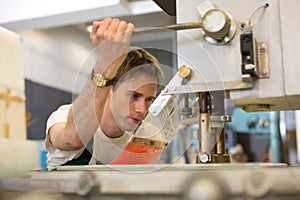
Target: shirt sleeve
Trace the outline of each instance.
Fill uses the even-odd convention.
[[[80,154],[84,151],[84,147],[78,150],[72,151],[66,151],[60,150],[54,147],[50,141],[49,139],[48,132],[51,127],[57,123],[66,122],[67,120],[68,114],[72,105],[73,104],[68,104],[70,105],[64,105],[60,107],[50,115],[47,121],[46,128],[46,133],[45,146],[48,153],[47,154],[47,166],[48,170],[52,170],[61,165],[75,158],[79,157]]]

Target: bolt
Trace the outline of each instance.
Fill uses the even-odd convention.
[[[172,91],[175,92],[177,88],[174,86],[173,88],[172,86]]]
[[[260,52],[264,52],[268,49],[267,48],[266,44],[262,44],[260,48]]]
[[[201,154],[199,157],[200,161],[203,163],[207,163],[209,160],[209,155],[207,154]]]
[[[226,121],[228,120],[228,116],[224,115],[226,116],[223,116],[223,120]]]

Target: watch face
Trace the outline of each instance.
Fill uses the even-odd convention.
[[[108,81],[104,78],[106,77],[104,77],[100,74],[94,74],[93,79],[94,83],[99,87],[105,87],[106,85],[106,81]]]

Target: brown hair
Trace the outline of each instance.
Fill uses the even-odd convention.
[[[160,66],[158,61],[154,56],[144,49],[140,48],[135,48],[131,50],[130,50],[127,55],[125,59],[118,70],[116,75],[114,78],[113,86],[114,90],[116,89],[119,84],[128,79],[131,78],[138,73],[143,73],[151,76],[152,77],[156,78],[157,83],[160,84],[163,78],[163,72]]]

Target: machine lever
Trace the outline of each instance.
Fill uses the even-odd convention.
[[[143,27],[134,29],[134,33],[139,33],[151,31],[157,31],[165,29],[176,30],[182,30],[189,29],[202,28],[202,24],[199,20],[199,22],[192,22],[176,24],[166,25],[162,26],[150,27]]]
[[[165,30],[166,29],[178,31],[176,30],[183,30],[190,29],[201,28],[205,39],[210,43],[217,45],[223,45],[229,42],[234,37],[236,30],[236,24],[230,14],[224,11],[217,9],[211,9],[206,12],[202,17],[201,21],[195,22],[191,22],[183,23],[168,25],[152,27],[148,27],[136,28],[133,33],[141,33]]]

